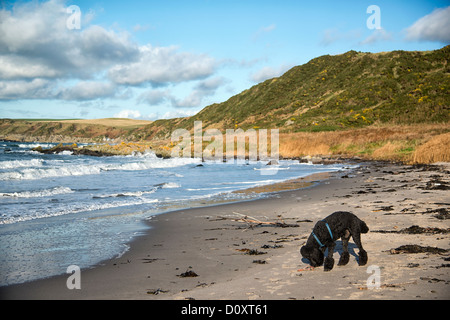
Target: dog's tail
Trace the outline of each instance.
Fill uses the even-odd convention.
[[[364,221],[360,220],[360,227],[361,233],[366,233],[370,230],[369,229],[367,225]]]

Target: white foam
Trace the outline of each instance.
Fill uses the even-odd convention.
[[[20,160],[4,161],[0,161],[0,169],[11,169],[29,167],[41,167],[45,161],[41,159],[32,159],[30,160]]]
[[[261,168],[253,168],[254,170],[261,171],[269,171],[274,170],[272,171],[283,170],[290,170],[290,167],[285,167],[273,166],[269,166],[271,167]]]
[[[40,143],[31,143],[29,144],[19,144],[17,145],[21,148],[34,148],[38,147],[47,148],[51,148],[55,146],[57,144]]]
[[[82,212],[88,212],[106,209],[129,206],[147,204],[156,203],[160,200],[154,199],[137,198],[133,201],[113,201],[106,203],[99,203],[91,204],[87,206],[79,207],[76,205],[68,207],[65,209],[55,212],[51,212],[35,214],[29,214],[20,216],[16,215],[12,217],[4,216],[0,218],[0,224],[10,224],[14,223],[27,221],[44,218],[54,217],[61,216],[69,214],[74,214]]]
[[[62,165],[49,167],[42,166],[42,160],[32,162],[35,164],[33,168],[28,168],[31,163],[23,163],[22,167],[26,167],[26,168],[13,171],[0,173],[0,180],[33,180],[50,177],[73,176],[77,176],[99,174],[104,171],[119,171],[117,170],[132,171],[145,170],[163,168],[171,168],[178,167],[199,162],[195,159],[185,158],[180,158],[162,159],[148,156],[136,161],[128,162],[132,158],[120,157],[121,160],[126,159],[127,163],[118,163],[84,164],[77,165],[73,164],[69,165],[62,163]]]
[[[269,184],[279,182],[283,180],[279,180],[269,179],[271,180],[266,180],[248,181],[241,181],[229,182],[213,183],[213,185],[235,185],[244,184],[242,185],[249,184],[253,184],[258,185]]]
[[[33,191],[14,192],[12,193],[0,193],[0,197],[6,197],[23,198],[27,198],[44,197],[56,195],[61,194],[73,193],[74,191],[71,189],[67,187],[54,187],[56,188]]]
[[[237,188],[233,187],[215,187],[217,188],[212,187],[209,187],[205,188],[188,188],[185,190],[190,191],[203,191],[218,190],[235,189]]]
[[[164,189],[179,188],[182,186],[177,183],[171,182],[167,183],[165,183],[160,187]]]
[[[70,165],[66,166],[46,168],[28,168],[16,171],[0,173],[0,180],[33,180],[50,177],[72,176],[76,176],[94,174],[98,174],[102,171],[101,166],[89,165]]]

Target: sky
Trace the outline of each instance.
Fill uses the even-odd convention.
[[[19,118],[86,119],[118,117],[151,120],[193,115],[208,105],[221,102],[267,79],[279,76],[294,66],[303,64],[316,57],[327,54],[334,55],[349,51],[376,52],[398,50],[434,50],[450,44],[450,1],[406,1],[356,0],[336,1],[244,0],[92,1],[14,1],[0,0],[0,118]]]

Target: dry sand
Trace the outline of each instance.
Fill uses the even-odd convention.
[[[449,251],[438,253],[403,253],[392,249],[405,245],[450,249],[448,211],[450,206],[448,165],[416,167],[381,163],[362,164],[358,169],[345,175],[334,173],[312,186],[292,191],[277,191],[265,199],[170,212],[153,217],[148,223],[151,227],[148,233],[132,242],[130,250],[120,258],[107,261],[92,269],[81,271],[81,290],[68,290],[66,286],[67,275],[24,284],[0,288],[0,297],[12,299],[169,299],[283,300],[338,299],[450,299]],[[312,271],[298,271],[308,266],[308,261],[301,258],[299,251],[317,221],[338,210],[351,211],[367,223],[370,232],[362,235],[362,241],[369,258],[367,266],[358,266],[356,246],[350,241],[350,263],[341,267],[336,265],[341,251],[341,243],[339,239],[334,256],[336,263],[333,271],[325,272],[321,266]],[[366,286],[368,278],[377,274],[370,270],[379,270],[380,288],[371,289]],[[285,228],[276,225],[251,223],[242,221],[245,215],[264,222],[278,222],[288,224]],[[413,229],[427,233],[409,234],[400,231],[415,225],[428,229]],[[195,273],[197,277],[180,277],[186,273]]]

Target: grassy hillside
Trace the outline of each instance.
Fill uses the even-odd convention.
[[[350,51],[344,54],[333,56],[327,55],[316,58],[303,65],[293,68],[280,77],[271,79],[250,88],[222,103],[208,106],[194,116],[188,118],[158,121],[142,129],[148,137],[167,135],[173,126],[191,129],[194,121],[201,120],[204,128],[212,127],[224,130],[237,127],[244,129],[253,128],[279,128],[281,132],[311,132],[340,130],[365,127],[374,124],[393,124],[442,123],[449,121],[450,92],[450,45],[439,50],[422,52],[395,51],[375,54]]]

